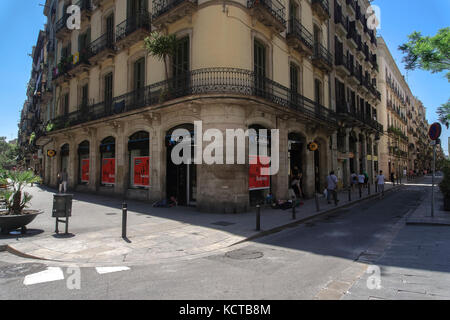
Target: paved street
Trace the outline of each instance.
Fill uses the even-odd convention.
[[[450,299],[450,262],[449,258],[450,239],[448,226],[415,226],[405,225],[406,216],[419,209],[429,195],[429,188],[417,185],[408,185],[387,194],[384,200],[375,199],[356,204],[271,235],[221,249],[194,259],[167,261],[145,265],[118,265],[102,269],[100,265],[81,268],[80,289],[70,289],[73,273],[67,264],[25,259],[4,252],[0,254],[0,299],[177,299],[379,299],[384,298],[407,299]],[[381,268],[381,289],[368,289],[366,269],[372,264]]]

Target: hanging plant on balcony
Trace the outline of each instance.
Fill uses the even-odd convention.
[[[169,35],[165,35],[158,32],[152,32],[148,38],[147,36],[144,40],[145,47],[149,54],[164,62],[165,72],[165,79],[167,83],[167,87],[163,89],[160,95],[160,102],[164,101],[170,94],[169,78],[168,69],[168,58],[172,59],[174,57],[178,40],[176,39],[176,35],[173,34]]]
[[[32,132],[29,139],[29,144],[31,145],[34,141],[36,137],[36,136],[35,132]]]
[[[47,124],[46,128],[46,132],[51,132],[54,128],[54,124],[50,122],[50,123]]]

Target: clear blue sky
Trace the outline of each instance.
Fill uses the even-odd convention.
[[[17,134],[17,123],[19,119],[19,113],[25,99],[25,93],[26,85],[30,75],[31,59],[28,55],[37,39],[38,31],[44,27],[45,20],[43,13],[43,7],[38,4],[44,4],[45,0],[0,0],[0,28],[2,35],[3,50],[0,50],[1,73],[0,82],[1,103],[0,136],[5,136],[9,139],[16,138]],[[433,35],[440,29],[449,25],[450,19],[450,1],[446,0],[411,1],[405,0],[376,0],[372,2],[381,8],[381,28],[379,32],[384,38],[401,71],[406,74],[401,61],[402,55],[396,48],[406,40],[408,34],[415,30],[420,31],[425,35]],[[423,102],[427,109],[427,119],[431,123],[437,120],[435,109],[450,98],[450,85],[442,74],[432,74],[421,71],[408,72],[407,79],[413,93]],[[448,155],[447,140],[450,132],[444,128],[442,138],[444,149]]]

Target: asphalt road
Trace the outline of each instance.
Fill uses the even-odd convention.
[[[391,192],[382,200],[369,200],[332,214],[260,239],[234,246],[225,254],[221,252],[195,260],[135,267],[119,271],[82,268],[78,278],[76,270],[61,267],[35,275],[47,269],[45,264],[16,259],[7,253],[0,253],[0,299],[302,299],[325,298],[338,299],[351,287],[359,283],[366,270],[366,259],[375,259],[404,228],[403,217],[418,205],[426,193],[422,188],[409,186],[397,191]]]

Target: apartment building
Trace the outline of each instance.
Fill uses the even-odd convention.
[[[42,104],[40,133],[36,135],[36,147],[41,149],[44,182],[55,187],[58,172],[66,168],[69,176],[69,187],[75,190],[110,194],[153,201],[175,195],[181,205],[194,205],[202,211],[240,212],[264,198],[269,192],[279,199],[288,199],[289,176],[295,166],[303,173],[302,184],[305,194],[310,197],[323,190],[326,176],[336,163],[336,134],[339,122],[331,96],[335,86],[331,79],[334,66],[330,28],[334,9],[324,0],[279,2],[275,0],[221,1],[105,0],[67,1],[47,0],[44,12],[48,19],[44,52],[50,90],[49,101]],[[249,177],[250,165],[175,165],[169,156],[175,143],[169,138],[175,129],[183,128],[191,133],[194,121],[203,121],[203,129],[215,128],[224,133],[226,129],[280,129],[280,171],[261,186],[255,186]],[[175,56],[168,61],[168,80],[163,62],[147,53],[143,40],[152,31],[175,35],[179,39]],[[69,30],[67,26],[69,4],[77,4],[81,10],[81,29]]]
[[[368,28],[366,12],[369,5],[369,1],[334,0],[334,16],[332,22],[332,40],[335,56],[335,68],[332,72],[332,100],[338,116],[339,128],[336,138],[337,144],[336,168],[338,176],[345,186],[349,184],[351,173],[366,172],[372,182],[379,167],[378,145],[384,128],[378,121],[378,107],[381,96],[377,88],[378,71],[376,30]]]

